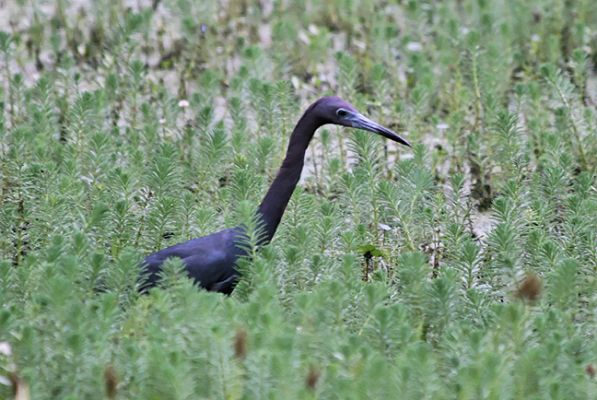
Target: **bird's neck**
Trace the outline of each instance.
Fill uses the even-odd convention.
[[[261,244],[269,243],[273,237],[284,213],[287,205],[294,190],[300,179],[304,163],[305,154],[311,140],[317,128],[321,126],[323,122],[316,118],[315,119],[308,109],[299,121],[291,134],[285,158],[272,184],[259,207],[259,212],[262,219],[264,231],[264,236]]]

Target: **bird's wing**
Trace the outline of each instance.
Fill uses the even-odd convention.
[[[208,290],[222,291],[219,287],[233,289],[238,274],[234,267],[237,259],[243,252],[237,245],[238,231],[234,227],[207,236],[194,239],[175,245],[152,254],[145,258],[144,267],[147,274],[145,286],[150,287],[155,285],[160,278],[163,263],[170,258],[179,258],[183,263],[189,276],[197,283]]]

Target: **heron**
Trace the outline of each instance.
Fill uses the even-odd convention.
[[[269,189],[258,207],[256,216],[260,226],[261,232],[257,245],[262,246],[268,244],[272,239],[280,223],[288,203],[300,179],[304,163],[306,151],[317,129],[327,123],[369,131],[406,146],[411,146],[408,141],[393,131],[371,120],[360,113],[349,103],[336,96],[327,96],[319,99],[308,107],[296,125],[290,137],[285,157]],[[239,258],[247,255],[246,228],[242,225],[222,230],[209,235],[192,239],[161,250],[147,256],[142,263],[145,278],[141,288],[146,290],[154,286],[159,282],[163,265],[167,259],[176,258],[181,260],[188,276],[194,280],[197,285],[209,291],[231,294],[237,283],[240,275],[236,264]]]

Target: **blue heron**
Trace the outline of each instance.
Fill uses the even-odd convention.
[[[273,182],[256,212],[262,231],[258,245],[265,245],[272,240],[295,188],[299,181],[304,164],[305,153],[316,130],[323,125],[332,124],[361,129],[376,133],[396,142],[409,146],[409,142],[391,130],[386,128],[362,115],[350,104],[338,97],[322,97],[308,107],[296,125],[291,135],[285,158]],[[188,275],[199,285],[209,291],[214,291],[230,294],[236,285],[239,275],[236,265],[238,258],[247,254],[246,247],[242,243],[247,241],[243,225],[232,228],[225,229],[209,235],[193,239],[161,250],[146,257],[143,264],[146,275],[143,290],[150,288],[159,281],[163,264],[168,258],[175,257],[181,259]]]

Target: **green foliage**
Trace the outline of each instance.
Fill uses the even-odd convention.
[[[32,398],[250,399],[275,398],[583,399],[595,397],[597,280],[597,137],[595,83],[597,9],[591,0],[550,0],[374,1],[358,0],[262,2],[169,0],[148,2],[57,0],[54,6],[35,0],[8,3],[0,11],[0,20],[8,21],[0,37],[0,399],[12,396],[11,379],[27,384]],[[373,119],[405,134],[414,146],[409,150],[364,132],[326,126],[314,136],[302,176],[273,242],[256,252],[261,231],[254,212],[284,156],[290,133],[302,110],[320,95],[339,94]],[[249,256],[238,263],[244,277],[231,297],[198,290],[186,277],[179,260],[166,263],[161,286],[142,296],[137,292],[140,259],[158,248],[240,224],[246,228]],[[527,277],[534,276],[539,284],[529,289]]]

